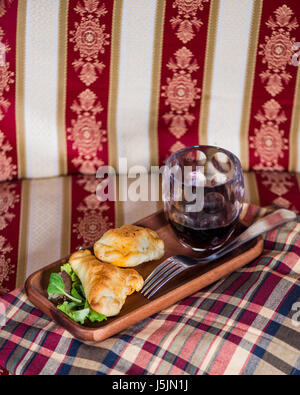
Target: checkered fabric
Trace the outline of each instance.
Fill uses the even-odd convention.
[[[289,223],[266,234],[263,254],[248,265],[195,294],[112,337],[93,346],[85,344],[73,337],[30,304],[22,288],[2,296],[0,302],[4,304],[6,323],[0,330],[0,364],[14,374],[161,374],[165,375],[182,374],[196,375],[207,374],[281,374],[300,375],[300,221],[299,216],[297,221]],[[253,220],[267,211],[251,205],[249,209]]]

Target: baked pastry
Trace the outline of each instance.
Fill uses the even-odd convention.
[[[132,267],[144,262],[161,258],[164,254],[164,242],[159,237],[157,233],[149,228],[145,228],[133,225],[123,225],[122,227],[108,230],[94,245],[94,253],[96,257],[102,261],[111,263],[111,264],[122,267]]]
[[[99,261],[89,250],[81,250],[72,254],[69,260],[70,264],[82,283],[88,303],[93,310],[106,316],[113,316],[119,313],[128,295],[132,294],[134,291],[138,291],[142,288],[144,281],[141,275],[135,269],[122,269],[107,263]]]

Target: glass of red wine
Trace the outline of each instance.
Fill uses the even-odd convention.
[[[225,149],[213,146],[200,145],[181,149],[170,156],[167,161],[163,173],[163,197],[165,214],[173,230],[182,244],[189,247],[196,251],[205,251],[219,248],[228,240],[239,220],[243,202],[244,190],[243,174],[239,159],[233,154]]]

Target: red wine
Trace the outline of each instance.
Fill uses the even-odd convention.
[[[192,228],[169,219],[169,222],[174,231],[181,242],[190,246],[195,249],[204,250],[208,249],[212,249],[221,245],[225,242],[230,235],[234,229],[236,224],[238,221],[238,215],[232,222],[226,225],[213,228],[202,228],[198,229]]]

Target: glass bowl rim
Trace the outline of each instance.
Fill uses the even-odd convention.
[[[213,189],[221,185],[227,185],[232,183],[233,182],[237,181],[237,180],[239,176],[243,179],[243,172],[240,160],[237,156],[228,150],[224,148],[218,146],[210,145],[192,145],[194,146],[185,147],[175,152],[169,156],[166,162],[166,167],[169,167],[168,166],[173,159],[179,154],[181,154],[187,151],[200,150],[201,152],[201,148],[205,147],[206,148],[214,148],[224,153],[229,156],[229,158],[233,161],[234,167],[234,176],[229,180],[224,183],[217,185],[212,186],[212,185],[205,186],[204,188]]]

